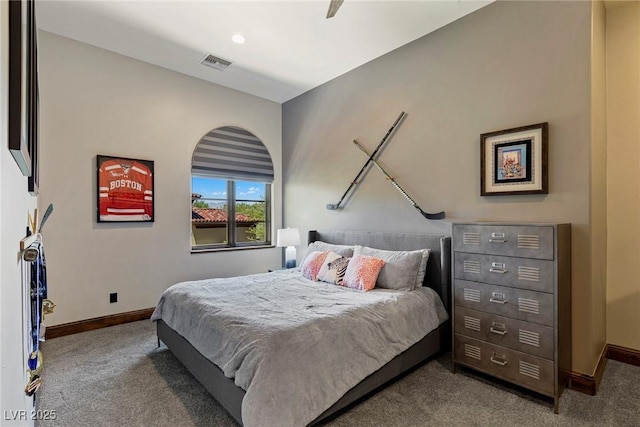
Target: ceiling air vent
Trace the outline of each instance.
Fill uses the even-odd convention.
[[[230,61],[208,54],[201,60],[201,64],[215,69],[219,71],[224,71],[231,63]]]

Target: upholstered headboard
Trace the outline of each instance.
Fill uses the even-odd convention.
[[[385,250],[404,250],[408,251],[420,249],[429,249],[430,253],[423,285],[431,287],[439,294],[446,308],[450,312],[451,304],[451,237],[423,234],[384,232],[353,231],[343,230],[310,230],[308,237],[308,242],[321,241],[334,244],[362,245]]]

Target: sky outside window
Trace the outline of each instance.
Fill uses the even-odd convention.
[[[223,179],[208,178],[192,176],[192,192],[202,195],[202,199],[227,199],[227,180]],[[236,199],[261,201],[265,200],[264,195],[265,187],[264,183],[260,183],[243,181],[235,181],[236,185]]]

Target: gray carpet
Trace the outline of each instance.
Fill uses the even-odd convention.
[[[237,426],[233,419],[182,366],[164,346],[157,348],[154,325],[148,320],[48,340],[43,345],[44,360],[43,385],[38,393],[38,410],[56,410],[56,420],[40,421],[37,426]],[[590,396],[570,390],[565,390],[560,402],[560,414],[554,415],[552,402],[547,398],[489,380],[466,370],[452,374],[449,353],[427,363],[326,424],[330,426],[519,426],[640,426],[640,368],[609,360],[598,395]]]

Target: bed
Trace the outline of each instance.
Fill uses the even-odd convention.
[[[423,286],[410,292],[386,289],[363,292],[305,279],[298,268],[246,276],[242,278],[215,279],[177,284],[166,290],[151,318],[156,324],[158,337],[239,424],[247,426],[263,425],[296,426],[317,424],[439,353],[450,349],[450,320],[446,319],[451,305],[450,238],[436,235],[334,230],[309,231],[309,244],[323,242],[329,245],[356,245],[390,251],[429,250]],[[250,301],[254,314],[238,320],[242,307],[231,305],[236,301]],[[271,298],[275,295],[292,294],[283,304]],[[240,336],[236,341],[228,342],[226,336],[232,330]],[[422,303],[429,300],[437,309],[425,309]],[[245,322],[256,326],[249,332],[245,331]],[[382,332],[374,336],[371,325]],[[265,335],[265,324],[269,324],[269,336]],[[269,307],[270,313],[265,314],[263,305]],[[204,318],[204,312],[216,313]]]

